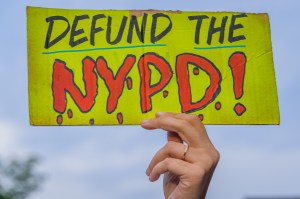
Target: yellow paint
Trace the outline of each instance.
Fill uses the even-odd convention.
[[[194,54],[204,57],[214,64],[222,76],[221,89],[218,95],[206,107],[199,110],[191,111],[192,114],[203,115],[203,123],[208,124],[279,124],[279,111],[276,86],[276,82],[273,63],[269,21],[267,14],[255,14],[247,13],[245,17],[236,18],[235,25],[239,24],[244,27],[234,29],[234,36],[244,35],[246,39],[233,42],[228,41],[230,26],[233,16],[241,13],[221,12],[215,13],[168,11],[144,11],[88,10],[70,10],[27,7],[28,48],[29,101],[30,119],[31,125],[57,125],[57,119],[60,115],[63,119],[62,125],[89,125],[92,118],[95,125],[107,125],[118,124],[117,113],[123,113],[123,124],[139,124],[142,119],[153,117],[156,111],[181,112],[175,66],[177,56],[184,53]],[[96,61],[101,55],[105,60],[115,75],[128,53],[134,55],[136,60],[128,76],[132,78],[132,90],[128,89],[126,83],[122,94],[118,101],[116,109],[111,113],[107,113],[106,108],[108,91],[102,78],[97,74],[98,94],[95,99],[95,105],[87,112],[83,114],[68,93],[65,113],[59,113],[54,110],[54,100],[52,88],[53,78],[53,66],[56,59],[61,60],[65,62],[68,69],[73,71],[75,83],[84,94],[84,83],[82,77],[82,62],[87,56]],[[153,52],[164,58],[172,68],[173,75],[168,85],[151,97],[152,103],[152,110],[147,113],[142,113],[140,102],[140,77],[138,67],[138,62],[141,56],[149,52]],[[242,52],[246,55],[247,59],[244,83],[244,95],[238,100],[234,98],[233,78],[228,62],[230,56],[237,51]],[[44,48],[49,24],[45,19],[52,16],[62,16],[69,21],[70,30],[64,38],[49,48]],[[210,78],[202,69],[197,76],[193,72],[195,66],[189,65],[189,79],[192,90],[192,101],[195,102],[201,99],[210,83]],[[172,28],[165,36],[155,43],[151,43],[151,33],[152,17],[157,13],[162,13],[170,17]],[[139,40],[134,31],[131,44],[127,40],[130,17],[136,16],[140,25],[146,12],[147,14],[147,22],[145,26],[145,32],[144,43]],[[123,16],[128,17],[122,38],[117,44],[109,44],[106,39],[108,17],[112,19],[112,39],[116,38]],[[212,17],[216,18],[215,27],[220,26],[222,19],[228,17],[225,27],[223,44],[219,42],[220,33],[213,34],[211,44],[206,43]],[[71,32],[75,16],[85,16],[85,20],[79,20],[75,30],[84,31],[73,38],[76,40],[86,37],[87,41],[73,47],[69,45]],[[188,16],[205,15],[209,18],[202,20],[199,45],[195,41],[196,20],[189,20]],[[62,33],[67,27],[67,22],[58,19],[54,24],[52,31],[52,39]],[[100,14],[105,14],[103,18],[97,20],[95,26],[103,28],[103,30],[95,33],[94,45],[91,44],[91,30],[93,17]],[[165,30],[170,22],[165,18],[160,18],[157,23],[156,35]],[[152,85],[160,81],[160,73],[150,64]],[[246,108],[246,112],[239,117],[233,110],[236,103],[242,103]],[[221,102],[221,109],[217,111],[215,107],[216,102]],[[162,95],[164,90],[168,90],[168,97]],[[72,110],[72,117],[68,117],[68,110]]]

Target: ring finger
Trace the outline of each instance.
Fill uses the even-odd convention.
[[[155,165],[159,162],[160,162],[169,157],[182,160],[192,163],[194,161],[189,157],[192,157],[188,154],[193,150],[191,147],[187,148],[187,145],[182,144],[177,142],[169,141],[166,145],[157,152],[152,159],[147,169],[146,173],[149,174],[152,170]]]

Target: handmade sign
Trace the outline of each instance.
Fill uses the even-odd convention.
[[[92,125],[137,124],[143,119],[154,117],[156,111],[182,112],[196,114],[206,124],[279,124],[279,113],[268,14],[260,14],[221,12],[215,13],[143,10],[70,10],[27,7],[28,44],[29,98],[30,121],[32,125]]]

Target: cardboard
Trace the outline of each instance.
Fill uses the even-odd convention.
[[[196,114],[206,124],[279,124],[279,112],[268,15],[264,14],[221,12],[201,12],[122,10],[70,10],[27,7],[29,99],[30,121],[31,125],[96,125],[139,124],[142,119],[154,117],[156,111],[182,112]]]

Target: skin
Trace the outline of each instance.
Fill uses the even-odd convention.
[[[152,159],[145,173],[149,176],[149,180],[153,182],[159,179],[160,175],[164,173],[164,181],[163,185],[165,198],[170,199],[204,199],[212,177],[220,157],[219,153],[212,144],[208,136],[204,126],[199,118],[195,115],[179,113],[181,114],[158,112],[156,114],[156,118],[141,121],[141,127],[149,130],[154,129],[162,129],[168,132],[168,140],[165,146],[156,153]],[[187,145],[190,146],[189,147],[184,157],[184,155]]]

